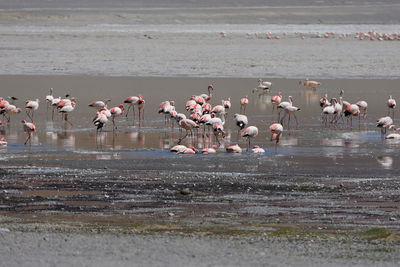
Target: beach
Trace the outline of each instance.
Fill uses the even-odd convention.
[[[271,2],[266,6],[258,2],[225,1],[195,4],[176,1],[161,4],[154,1],[127,3],[123,1],[82,2],[38,1],[0,4],[0,71],[1,97],[16,96],[14,104],[23,109],[21,113],[11,115],[8,124],[4,116],[0,134],[9,143],[0,149],[0,266],[107,265],[196,266],[311,266],[397,266],[399,262],[399,166],[398,140],[387,140],[376,126],[377,119],[388,115],[387,99],[391,95],[398,98],[399,71],[398,4],[388,2],[381,5],[366,1],[347,4],[303,2]],[[210,102],[214,107],[229,97],[233,105],[226,113],[226,137],[222,139],[217,154],[181,155],[169,151],[185,135],[176,123],[157,111],[161,101],[173,100],[177,111],[186,113],[184,104],[191,96],[206,93],[210,83],[214,88]],[[110,120],[99,133],[93,123],[97,111],[87,105],[93,101],[109,99],[109,108],[120,105],[127,97],[140,95],[145,99],[143,120],[138,120],[138,111],[115,118],[116,130]],[[326,94],[331,98],[344,99],[353,103],[363,100],[368,102],[367,116],[324,124],[319,100]],[[268,126],[277,121],[278,114],[270,99],[280,91],[285,102],[291,95],[293,104],[301,108],[296,114],[298,121],[285,122],[280,142],[271,141]],[[239,101],[246,95],[249,101],[246,111],[250,124],[259,128],[259,134],[250,142],[265,149],[265,153],[256,155],[246,151],[247,140],[240,137],[232,115],[241,112]],[[68,116],[69,124],[44,100],[51,87],[55,96],[76,98],[76,107]],[[23,108],[26,100],[38,98],[40,105],[34,116],[36,131],[27,145],[21,121],[28,118]],[[192,144],[200,150],[216,143],[214,135],[201,128],[194,136],[185,138],[181,144]],[[263,94],[255,89],[259,78],[272,82],[272,88]],[[245,151],[235,155],[226,153],[225,147],[238,143]],[[298,82],[307,78],[322,82],[317,88],[306,87]],[[396,109],[392,116],[396,125],[399,116]]]

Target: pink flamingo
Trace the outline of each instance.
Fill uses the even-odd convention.
[[[223,105],[225,109],[230,109],[231,108],[231,104],[230,97],[226,100],[222,100],[222,107]]]
[[[277,107],[277,110],[280,109],[278,113],[278,123],[280,120],[280,116],[281,110],[285,110],[286,108],[287,107],[292,105],[293,104],[292,97],[293,96],[288,96],[288,101],[284,101],[280,103]]]
[[[358,116],[359,120],[359,125],[360,123],[360,111],[359,107],[355,104],[352,104],[348,106],[347,107],[344,111],[345,118],[346,117],[350,116],[351,128],[352,126],[352,117]]]
[[[385,139],[400,139],[400,129],[396,129],[395,125],[391,125],[389,128],[390,130],[394,130],[395,132],[396,133],[392,133],[386,136]]]
[[[23,123],[23,127],[24,133],[25,131],[28,135],[28,136],[24,144],[25,146],[28,141],[29,141],[30,145],[31,143],[30,141],[31,137],[31,133],[36,131],[36,128],[34,124],[32,123],[27,122],[26,120],[22,120],[21,122]]]
[[[255,154],[265,153],[265,150],[257,145],[254,145],[252,149],[252,152]]]
[[[203,148],[201,152],[203,154],[215,154],[217,153],[216,149],[217,151],[217,145],[212,145],[212,147],[210,148]]]
[[[186,119],[181,119],[179,123],[180,127],[186,130],[186,132],[185,136],[179,139],[177,144],[180,144],[182,140],[186,138],[190,131],[191,135],[193,135],[193,134],[192,130],[200,127],[199,126],[196,122],[192,121],[194,120]]]
[[[281,135],[283,131],[283,126],[279,123],[275,123],[271,125],[270,125],[269,129],[271,133],[271,139],[269,140],[276,140],[276,144],[280,142],[279,141]]]
[[[73,124],[68,120],[68,114],[72,112],[73,110],[74,112],[75,105],[75,101],[67,105],[65,105],[58,111],[63,114],[64,114],[64,118],[65,122],[69,123],[73,128]]]
[[[97,127],[96,132],[97,133],[100,131],[98,130],[102,131],[104,126],[108,121],[108,119],[106,115],[103,113],[99,112],[98,111],[97,116],[93,121],[94,125]]]
[[[377,125],[375,125],[379,128],[381,128],[381,131],[382,135],[386,134],[386,129],[392,126],[393,122],[392,118],[388,116],[384,117],[382,117],[377,120]]]
[[[120,104],[122,105],[117,106],[119,107],[114,107],[110,109],[111,117],[112,117],[113,127],[113,131],[118,128],[115,125],[115,118],[121,116],[123,113],[124,109],[124,105]]]
[[[99,110],[106,107],[108,103],[108,102],[112,101],[109,98],[108,100],[100,101],[94,101],[87,105],[90,107],[92,107],[98,110]]]
[[[362,101],[359,101],[355,104],[361,109],[359,110],[363,111],[363,119],[365,120],[367,116],[367,111],[368,105],[366,101],[360,100]]]
[[[38,109],[39,105],[39,99],[35,99],[37,100],[27,100],[26,103],[25,108],[27,109],[26,112],[29,118],[30,118],[33,124],[33,113]]]
[[[208,94],[203,94],[199,95],[203,98],[204,98],[204,99],[206,103],[210,101],[212,97],[212,92],[210,92],[214,89],[212,85],[209,85],[207,89],[208,89]]]
[[[387,102],[388,110],[388,117],[390,114],[390,109],[392,109],[392,116],[394,119],[394,110],[396,106],[396,102],[395,99],[393,99],[391,95],[390,96]]]
[[[278,95],[272,96],[271,99],[271,103],[273,107],[272,113],[273,111],[274,113],[275,106],[277,106],[281,103],[282,99],[282,93],[280,92],[279,91]]]
[[[246,152],[247,150],[248,152],[250,145],[250,139],[256,137],[258,134],[258,128],[254,126],[250,126],[241,131],[241,135],[243,138],[247,138],[248,143]]]
[[[310,80],[307,78],[308,79],[299,81],[299,84],[303,84],[303,86],[309,87],[313,89],[314,89],[318,86],[322,84],[321,83],[317,81],[314,81]]]
[[[239,128],[239,131],[243,129],[248,123],[248,119],[246,115],[239,114],[235,113],[237,114],[234,114],[234,120],[236,124]]]
[[[296,129],[298,126],[298,122],[297,118],[295,114],[296,111],[300,111],[301,109],[292,105],[285,107],[285,113],[280,122],[283,126],[283,122],[286,116],[289,115],[288,118],[288,129],[290,125],[290,117],[292,113],[296,121]]]
[[[226,151],[229,153],[242,153],[242,150],[238,144],[234,144],[236,145],[233,145],[226,147]]]
[[[247,95],[243,98],[241,98],[240,103],[241,105],[240,112],[242,112],[242,109],[244,114],[245,114],[246,107],[248,103],[248,97]]]
[[[215,123],[212,125],[215,137],[218,144],[220,145],[220,140],[219,142],[218,135],[221,134],[223,139],[224,137],[225,139],[226,135],[224,131],[224,127],[222,123]]]
[[[4,137],[1,137],[0,140],[0,146],[4,146],[2,147],[7,146],[8,143]]]

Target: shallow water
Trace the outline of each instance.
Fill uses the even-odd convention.
[[[21,119],[28,119],[24,112],[13,116],[10,124],[4,127],[2,131],[8,142],[8,146],[1,149],[0,161],[9,162],[19,158],[31,157],[38,160],[42,157],[45,161],[60,158],[78,159],[82,157],[99,160],[144,159],[159,158],[169,162],[179,161],[183,157],[187,157],[193,171],[198,169],[194,163],[199,159],[203,161],[219,159],[228,163],[217,171],[239,171],[263,173],[269,171],[271,167],[279,172],[295,171],[309,173],[333,175],[339,173],[373,175],[396,172],[399,167],[398,161],[400,156],[398,152],[399,142],[392,140],[385,140],[375,125],[376,119],[387,114],[386,101],[389,95],[396,97],[398,80],[321,80],[323,86],[314,91],[299,85],[297,80],[285,79],[272,79],[273,86],[270,92],[264,95],[252,94],[252,90],[257,84],[257,79],[203,78],[152,78],[49,76],[1,76],[1,81],[4,86],[3,96],[12,95],[18,97],[17,106],[23,106],[23,100],[40,98],[40,107],[34,116],[37,131],[32,137],[31,146],[23,146],[27,136],[22,130]],[[176,144],[183,135],[175,123],[174,128],[165,125],[164,116],[157,113],[159,103],[167,99],[176,101],[177,111],[185,113],[184,104],[191,95],[204,93],[211,82],[215,88],[210,104],[217,105],[223,99],[231,98],[232,108],[228,111],[226,125],[227,137],[222,140],[218,155],[178,156],[169,152],[169,148]],[[142,93],[146,101],[144,119],[140,124],[137,118],[133,121],[132,113],[127,117],[123,116],[116,119],[117,129],[113,134],[111,120],[106,126],[103,132],[97,133],[94,126],[91,122],[97,111],[87,106],[91,101],[111,98],[110,107],[119,105],[126,97]],[[339,97],[339,88],[344,89],[344,99],[353,103],[362,99],[368,101],[368,115],[366,121],[354,119],[352,128],[346,122],[325,126],[321,121],[321,111],[318,100],[326,93],[331,97]],[[250,155],[244,152],[240,155],[229,155],[224,152],[224,146],[237,143],[245,150],[246,142],[238,136],[236,127],[233,122],[233,114],[240,111],[239,99],[249,94],[249,104],[246,109],[250,124],[259,127],[259,135],[251,142],[264,148],[267,152],[262,155]],[[285,126],[283,137],[278,145],[270,141],[268,126],[277,120],[277,113],[272,111],[270,96],[274,95],[281,91],[285,100],[289,94],[293,96],[294,104],[302,109],[297,114],[299,124],[297,128],[293,117],[289,127]],[[47,110],[44,99],[49,87],[54,87],[54,96],[69,94],[77,98],[77,107],[69,117],[74,126],[66,125],[58,113],[51,121],[51,109]],[[194,137],[185,139],[183,143],[192,144],[200,149],[216,143],[212,135],[203,137],[202,130]],[[179,170],[187,168],[178,164],[175,168]],[[241,166],[233,166],[238,162],[243,162]],[[214,165],[209,165],[208,171],[212,170]],[[376,94],[377,87],[381,93]]]

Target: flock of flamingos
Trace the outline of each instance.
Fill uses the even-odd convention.
[[[200,152],[191,144],[185,146],[180,143],[189,136],[193,136],[193,131],[198,131],[203,126],[203,135],[215,136],[215,145],[202,149],[201,153],[216,153],[220,143],[220,137],[225,138],[226,134],[224,128],[227,112],[231,106],[230,98],[223,100],[221,104],[213,106],[209,103],[212,98],[213,85],[208,85],[208,94],[192,95],[185,105],[187,113],[178,113],[175,109],[175,103],[171,100],[167,100],[160,103],[158,113],[165,115],[165,123],[174,127],[175,122],[182,129],[186,131],[185,135],[178,139],[177,144],[169,150],[181,154],[194,154]],[[353,105],[343,99],[343,90],[341,90],[339,100],[335,98],[329,99],[327,95],[320,99],[320,106],[322,110],[322,121],[325,125],[338,123],[340,119],[344,125],[344,118],[352,127],[352,118],[357,116],[360,124],[361,116],[365,120],[367,115],[368,103],[362,99]],[[143,120],[143,114],[145,102],[141,94],[137,96],[131,96],[125,99],[121,105],[108,109],[107,104],[109,100],[91,102],[88,106],[98,110],[92,122],[99,133],[111,119],[113,126],[113,132],[116,128],[115,119],[125,113],[126,118],[131,108],[133,112],[133,118],[135,118],[135,108],[139,113],[139,121]],[[296,112],[301,109],[294,105],[292,97],[288,95],[288,101],[283,101],[281,91],[279,94],[271,97],[271,103],[278,112],[277,121],[268,127],[271,134],[270,140],[278,144],[285,127],[290,128],[290,120],[293,115],[298,127]],[[236,113],[233,117],[241,137],[245,139],[247,144],[246,151],[250,151],[251,143],[251,139],[257,136],[259,132],[257,126],[251,126],[246,115],[246,107],[249,101],[247,96],[240,99],[240,114]],[[55,111],[62,113],[65,124],[73,125],[68,119],[68,115],[75,109],[76,100],[68,95],[64,98],[53,96],[53,89],[46,97],[47,109],[52,108],[52,119]],[[393,125],[394,110],[396,106],[396,102],[391,95],[387,101],[388,112],[387,116],[377,119],[377,125],[386,139],[400,139],[400,130]],[[26,113],[30,121],[22,120],[23,129],[27,134],[27,138],[24,144],[30,143],[31,135],[36,129],[34,122],[34,112],[39,108],[39,99],[34,100],[27,100],[25,105]],[[21,113],[21,109],[12,104],[16,97],[11,97],[7,100],[0,97],[0,112],[3,116],[3,121],[10,122],[11,115]],[[252,92],[261,94],[268,93],[273,83],[259,79],[258,85]],[[242,153],[242,148],[236,144],[225,147],[226,151],[230,153]],[[321,82],[306,80],[298,82],[307,87],[315,89]],[[255,144],[251,149],[252,153],[263,153],[266,151]],[[6,146],[7,142],[3,136],[0,140],[0,145]],[[386,135],[386,129],[394,130],[394,133]],[[0,127],[4,123],[0,121]]]

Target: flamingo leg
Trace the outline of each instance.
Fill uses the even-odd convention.
[[[129,105],[129,107],[128,108],[125,116],[128,117],[129,111],[132,106],[133,105]]]
[[[30,140],[31,138],[31,134],[32,133],[28,132],[28,137],[25,142],[24,145],[26,145],[29,140],[30,145],[31,144]]]
[[[71,125],[73,128],[73,124],[68,120],[68,114],[65,114],[65,121]]]
[[[298,128],[298,124],[297,115],[296,117],[295,113],[293,113],[294,119],[295,117],[296,124],[296,128]]]

